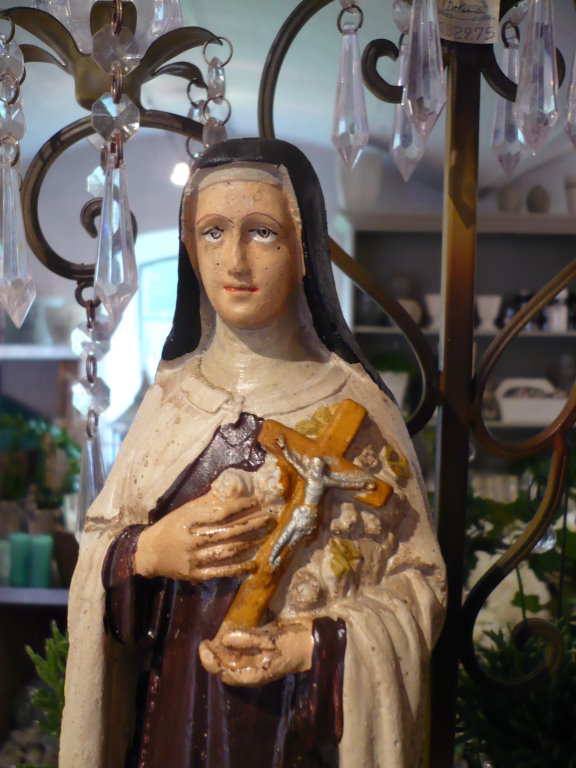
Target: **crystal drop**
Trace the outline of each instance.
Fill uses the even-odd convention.
[[[25,134],[26,128],[25,118],[21,101],[18,101],[12,105],[4,103],[0,99],[0,139],[10,135],[17,140],[22,139]]]
[[[208,148],[222,142],[227,140],[227,134],[225,126],[217,119],[213,117],[209,117],[203,129],[202,138],[202,142],[205,148]]]
[[[566,116],[564,125],[564,129],[569,137],[576,150],[576,52],[575,52],[572,70],[571,80],[570,82],[566,107]]]
[[[348,168],[352,169],[369,138],[357,34],[356,35],[354,22],[348,21],[342,25],[342,32],[341,49],[332,133],[332,142]]]
[[[226,89],[226,84],[225,71],[221,61],[218,57],[213,57],[209,63],[208,76],[208,87],[207,91],[208,97],[218,104],[220,104],[225,95]]]
[[[83,53],[90,54],[92,51],[93,40],[90,25],[90,9],[94,0],[65,0],[64,6],[59,15],[59,19],[67,28],[72,35],[79,50]]]
[[[122,95],[118,103],[114,101],[112,94],[106,93],[92,105],[92,124],[94,128],[101,136],[107,140],[111,138],[115,130],[120,130],[123,141],[128,141],[140,128],[140,111],[127,95]]]
[[[83,530],[88,510],[104,486],[106,474],[105,472],[99,431],[96,427],[91,436],[85,431],[82,441],[82,450],[79,479],[78,500],[77,521],[76,523],[78,536]]]
[[[517,125],[515,115],[514,103],[502,97],[497,97],[493,123],[491,146],[507,176],[512,176],[526,148],[522,134]],[[518,78],[519,56],[519,49],[517,40],[510,41],[509,48],[504,48],[503,59],[503,70],[510,80],[516,83]]]
[[[407,61],[406,80],[403,101],[407,106],[412,121],[425,140],[429,135],[444,107],[446,99],[446,89],[436,5],[436,0],[413,0]]]
[[[502,24],[509,22],[516,26],[520,24],[524,18],[528,10],[529,0],[522,0],[511,8],[501,21]]]
[[[138,66],[141,57],[138,43],[135,36],[124,26],[118,35],[114,34],[113,25],[107,24],[96,33],[93,39],[93,46],[92,57],[106,73],[113,73],[116,64],[120,65],[123,74],[126,75]]]
[[[95,293],[102,302],[115,327],[118,323],[126,307],[138,289],[138,278],[135,257],[132,223],[128,197],[125,165],[123,161],[116,162],[116,156],[110,151],[107,162],[95,275]]]
[[[14,82],[11,77],[2,77],[0,80],[0,100],[6,103],[14,100],[17,95],[18,84]]]
[[[394,0],[392,8],[394,21],[400,33],[406,35],[409,31],[411,16],[411,5],[405,0]]]
[[[551,0],[532,0],[524,27],[515,112],[517,124],[523,135],[525,142],[534,154],[538,153],[556,122],[558,115],[556,100],[557,78],[557,68],[553,21],[553,8]]]
[[[105,176],[104,172],[101,166],[97,166],[87,178],[87,191],[91,196],[96,198],[103,197],[104,190]]]
[[[553,526],[550,526],[539,541],[536,544],[532,550],[534,554],[543,554],[552,550],[556,546],[557,538],[556,531]]]
[[[89,145],[99,153],[101,153],[105,146],[106,146],[106,142],[104,138],[97,133],[93,133],[87,137],[87,141]]]
[[[20,81],[24,72],[24,58],[19,46],[14,43],[6,43],[0,40],[0,75],[11,73]]]
[[[394,161],[405,181],[409,179],[424,154],[424,142],[421,136],[412,123],[408,111],[403,103],[395,105],[392,142],[390,151]],[[398,85],[404,85],[406,69],[408,42],[405,38],[400,48],[399,63],[399,74]]]
[[[137,20],[136,37],[140,44],[142,50],[146,50],[154,40],[169,31],[181,27],[183,23],[182,10],[179,0],[133,0],[137,10]]]
[[[355,5],[359,7],[362,5],[362,0],[340,0],[340,5],[341,3],[342,8],[346,9],[352,7],[350,6]]]
[[[4,164],[0,169],[0,302],[16,326],[21,327],[36,295],[36,291],[31,275],[29,255],[26,242],[20,195],[18,174],[15,168]]]
[[[197,100],[191,102],[191,106],[188,114],[188,118],[200,123],[204,124],[206,120],[210,115],[210,111],[208,106],[205,110],[204,108],[206,103],[204,100]]]
[[[96,320],[92,328],[88,328],[85,323],[78,326],[72,332],[70,338],[72,352],[84,361],[91,354],[97,361],[101,360],[109,351],[110,347],[110,328]]]
[[[110,406],[110,389],[100,377],[96,377],[92,384],[87,378],[83,378],[72,386],[72,403],[74,408],[79,411],[82,415],[87,416],[90,411],[94,411],[98,415],[102,414]]]

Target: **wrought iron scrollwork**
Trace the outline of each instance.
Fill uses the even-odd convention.
[[[86,117],[65,127],[46,142],[32,161],[24,178],[22,186],[24,221],[29,244],[36,256],[46,267],[59,276],[84,284],[92,282],[95,266],[69,261],[56,253],[45,238],[40,223],[38,209],[41,188],[48,172],[58,157],[77,142],[93,134],[91,118]],[[143,127],[171,131],[201,141],[202,125],[186,117],[156,110],[142,110],[139,123]],[[90,207],[90,213],[94,213],[94,209]],[[84,213],[83,221],[87,220]]]

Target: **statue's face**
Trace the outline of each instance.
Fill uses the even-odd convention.
[[[209,300],[216,312],[228,324],[235,328],[252,329],[264,327],[283,314],[300,279],[301,256],[296,227],[291,215],[285,193],[281,186],[261,181],[219,181],[204,188],[198,194],[195,216],[195,249],[200,277]]]

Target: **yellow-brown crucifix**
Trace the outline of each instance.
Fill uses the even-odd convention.
[[[309,540],[317,534],[322,514],[322,502],[325,491],[331,488],[357,490],[356,499],[374,507],[381,507],[393,491],[389,484],[366,472],[343,457],[358,431],[367,413],[364,408],[353,400],[345,399],[338,407],[329,422],[313,440],[273,420],[265,420],[258,438],[262,446],[277,457],[281,472],[283,494],[286,502],[279,516],[278,524],[254,558],[255,572],[248,576],[241,586],[226,616],[225,624],[234,629],[248,629],[257,627],[265,620],[268,607],[281,578],[292,558],[298,543],[303,539]]]

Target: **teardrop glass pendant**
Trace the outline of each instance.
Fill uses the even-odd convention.
[[[390,151],[394,161],[404,180],[408,181],[414,170],[424,155],[424,140],[411,122],[409,113],[405,104],[401,103],[395,105],[392,141]],[[399,72],[398,85],[403,86],[405,82],[405,78],[407,62],[408,41],[405,37],[400,47],[399,60]]]
[[[537,155],[558,118],[556,95],[558,81],[556,51],[554,33],[553,5],[551,0],[531,0],[523,32],[523,42],[521,55],[515,112],[517,124],[528,147]]]
[[[0,301],[15,325],[21,327],[37,293],[31,274],[29,254],[26,241],[21,202],[18,173],[14,167],[4,160],[5,148],[2,144],[0,175]]]
[[[335,106],[333,121],[332,142],[348,168],[353,168],[362,150],[367,144],[369,137],[358,41],[355,22],[347,21],[342,26],[341,50]]]
[[[128,195],[125,165],[123,159],[113,152],[109,150],[107,158],[95,277],[95,292],[105,308],[114,326],[118,324],[126,307],[138,289],[138,277],[135,257],[133,231]]]
[[[576,150],[576,51],[574,57],[571,77],[566,108],[566,116],[564,125],[564,129]]]
[[[106,477],[99,431],[96,420],[89,415],[86,429],[83,436],[78,495],[78,505],[76,527],[76,532],[78,537],[83,531],[88,510],[104,486]]]
[[[183,23],[183,18],[180,0],[133,0],[137,10],[137,20],[136,37],[143,53],[155,39],[172,30],[181,27]]]
[[[491,146],[494,153],[497,157],[506,175],[511,177],[526,149],[524,138],[516,123],[514,102],[501,97],[497,97],[493,123]],[[504,47],[503,60],[503,71],[512,82],[517,83],[519,66],[519,44],[515,38],[509,42],[509,47]]]
[[[412,7],[409,48],[407,56],[406,78],[403,101],[409,112],[412,122],[425,141],[428,137],[444,107],[446,100],[446,86],[436,4],[436,0],[413,0]]]

